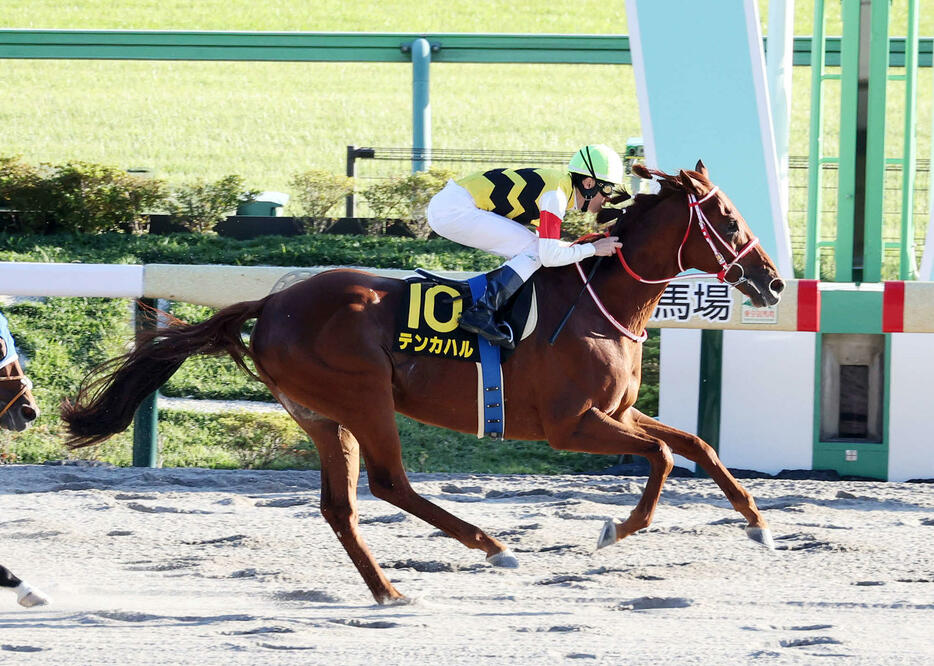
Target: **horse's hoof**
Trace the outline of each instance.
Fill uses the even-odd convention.
[[[399,596],[397,597],[393,597],[387,598],[379,602],[379,605],[384,606],[398,606],[411,605],[417,602],[416,600],[405,596]]]
[[[750,526],[745,527],[747,537],[771,550],[775,550],[775,544],[770,529]]]
[[[597,550],[614,544],[618,541],[616,528],[618,521],[610,519],[605,522],[598,540],[596,548]]]
[[[487,562],[494,566],[502,568],[510,568],[514,569],[519,567],[519,561],[509,549],[507,549],[498,553],[491,555],[486,558]]]
[[[17,593],[17,600],[20,605],[24,607],[31,607],[47,605],[49,602],[49,598],[39,590],[31,587],[24,583],[22,583],[13,590]]]

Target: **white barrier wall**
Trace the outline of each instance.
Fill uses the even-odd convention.
[[[934,415],[931,398],[931,379],[934,375],[934,334],[918,333],[892,333],[891,338],[889,397],[889,414],[888,443],[889,447],[888,480],[895,481],[922,478],[934,478]]]
[[[719,456],[727,467],[754,470],[775,474],[784,469],[811,469],[813,454],[816,333],[794,332],[725,331],[723,337],[722,374]]]
[[[701,331],[686,329],[661,329],[660,357],[665,360],[660,365],[659,390],[659,409],[658,420],[672,427],[696,434],[698,426],[699,385],[701,338]],[[692,470],[696,467],[694,463],[680,456],[675,456],[675,465]]]
[[[19,296],[53,296],[112,297],[135,298],[143,296],[143,265],[84,264],[0,262],[0,294]]]

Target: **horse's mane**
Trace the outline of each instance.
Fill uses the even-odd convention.
[[[608,201],[609,205],[597,213],[596,221],[599,227],[607,227],[612,225],[610,231],[611,235],[618,235],[619,228],[623,223],[641,220],[649,210],[675,193],[683,194],[687,191],[681,175],[672,175],[659,170],[649,168],[642,164],[635,164],[632,168],[633,173],[644,179],[651,179],[658,183],[659,189],[657,193],[640,193],[633,198],[631,203],[624,207],[616,207],[630,198],[628,194],[616,195],[610,197]],[[697,171],[683,171],[692,178],[710,187],[713,187],[707,177]]]

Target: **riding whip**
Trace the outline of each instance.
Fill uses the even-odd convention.
[[[599,265],[605,257],[599,255],[594,263],[583,286],[571,304],[568,310],[559,324],[549,339],[549,345],[554,345],[557,338],[569,319],[575,308],[581,296],[589,285]]]

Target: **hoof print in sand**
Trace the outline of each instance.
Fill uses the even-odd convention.
[[[45,648],[35,646],[23,645],[18,645],[2,644],[0,646],[0,650],[14,652],[27,653],[43,651]]]
[[[560,575],[554,577],[538,581],[534,584],[539,585],[561,585],[577,587],[582,587],[577,585],[569,585],[574,583],[589,582],[593,582],[593,579],[584,576],[574,575]]]
[[[778,643],[783,647],[787,648],[792,647],[805,647],[817,645],[837,645],[842,644],[842,642],[829,636],[816,636],[797,639],[782,640]]]
[[[281,634],[294,633],[294,630],[286,627],[270,626],[264,626],[252,629],[237,631],[231,631],[221,632],[222,635],[236,636],[245,635],[270,634]]]
[[[400,513],[364,518],[359,519],[359,524],[374,524],[378,523],[385,524],[404,522],[407,518],[405,514],[400,512]]]
[[[180,509],[176,507],[162,506],[149,506],[141,504],[137,502],[131,502],[126,505],[126,507],[132,510],[147,513],[165,513],[188,514],[210,514],[210,511],[191,509]]]
[[[260,507],[283,508],[305,505],[312,502],[312,498],[292,497],[287,498],[281,498],[272,500],[268,500],[256,502],[255,506]]]
[[[628,611],[661,609],[684,608],[692,606],[694,602],[690,599],[678,597],[667,598],[663,597],[641,597],[621,602],[616,606],[616,610],[624,610]]]
[[[406,560],[380,564],[382,567],[396,569],[412,569],[416,571],[432,573],[441,572],[450,572],[454,571],[454,567],[450,563],[431,560],[427,561],[413,560],[410,559]]]
[[[332,619],[331,623],[339,624],[351,627],[361,628],[380,629],[394,628],[402,625],[389,621],[365,621],[354,619]]]
[[[319,590],[307,590],[301,589],[284,592],[279,592],[271,596],[277,601],[298,602],[331,603],[336,603],[340,601],[340,598]]]

